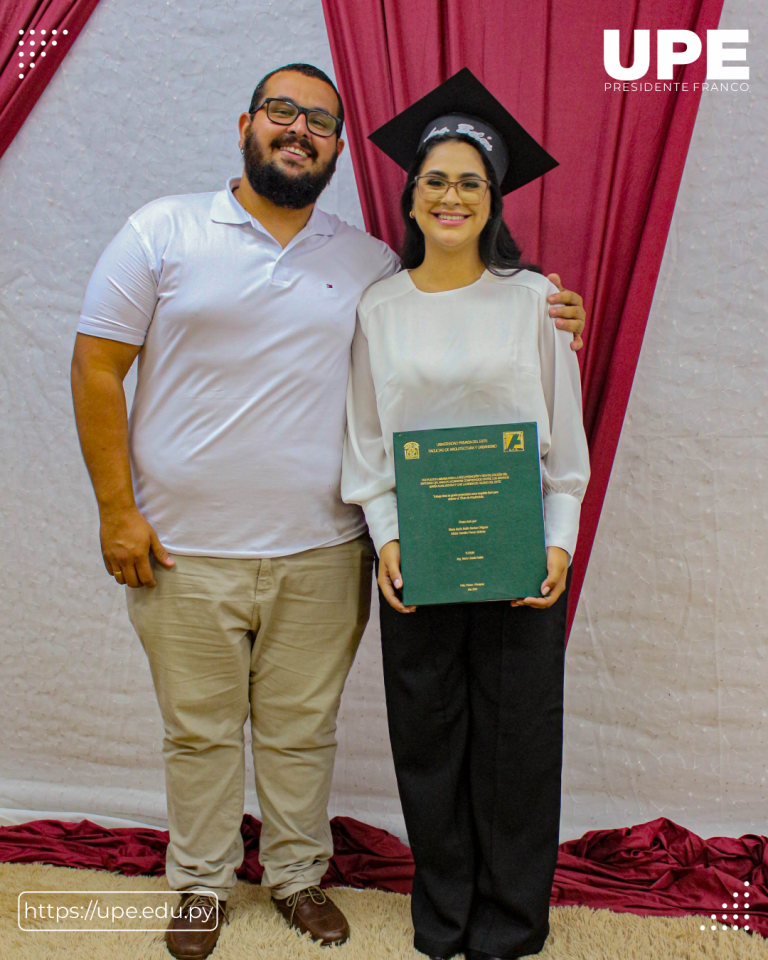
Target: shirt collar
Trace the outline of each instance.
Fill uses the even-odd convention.
[[[246,211],[234,196],[233,191],[240,183],[240,177],[233,177],[228,180],[224,189],[214,195],[211,208],[211,219],[217,222],[235,224],[251,223],[263,231],[262,225]],[[307,223],[299,234],[304,237],[316,234],[331,236],[335,233],[330,216],[316,205]]]
[[[234,198],[233,191],[240,183],[240,178],[234,177],[228,180],[224,189],[215,194],[212,202],[211,213],[211,219],[216,222],[236,224],[248,223],[252,219],[244,207]]]

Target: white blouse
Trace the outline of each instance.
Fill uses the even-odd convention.
[[[579,368],[575,353],[570,348],[571,335],[557,329],[549,315],[547,297],[558,289],[543,276],[526,270],[509,277],[498,277],[487,271],[473,284],[446,292],[424,293],[416,288],[407,270],[369,286],[359,303],[347,394],[347,430],[343,458],[341,490],[343,501],[362,505],[376,549],[398,537],[393,441],[393,432],[514,422],[537,422],[542,474],[546,545],[562,547],[572,558],[576,545],[581,504],[590,474],[587,443],[583,427]]]

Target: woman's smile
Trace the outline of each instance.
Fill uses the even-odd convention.
[[[436,218],[441,224],[448,226],[455,226],[464,223],[471,215],[441,210],[438,211],[433,211],[432,216]]]

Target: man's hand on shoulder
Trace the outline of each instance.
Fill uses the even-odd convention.
[[[161,544],[155,531],[136,507],[122,510],[101,512],[100,538],[103,560],[108,573],[113,576],[118,584],[136,588],[142,586],[155,587],[156,583],[150,562],[150,551],[158,562],[167,567],[173,566],[175,562]]]
[[[570,346],[572,350],[579,351],[584,345],[581,335],[584,328],[586,316],[581,296],[573,291],[565,290],[561,284],[559,275],[552,273],[547,278],[558,287],[558,293],[550,295],[548,299],[550,304],[549,316],[555,318],[555,324],[557,328],[573,334],[573,339]]]

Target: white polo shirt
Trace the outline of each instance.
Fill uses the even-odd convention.
[[[232,178],[221,192],[161,198],[134,213],[102,254],[90,279],[77,331],[85,334],[144,346],[139,355],[138,381],[129,424],[131,462],[136,503],[171,553],[222,557],[269,558],[345,542],[365,532],[361,508],[341,502],[339,487],[345,428],[345,395],[357,304],[366,287],[398,270],[398,259],[385,244],[316,207],[305,227],[284,249],[232,196],[239,179]]]

